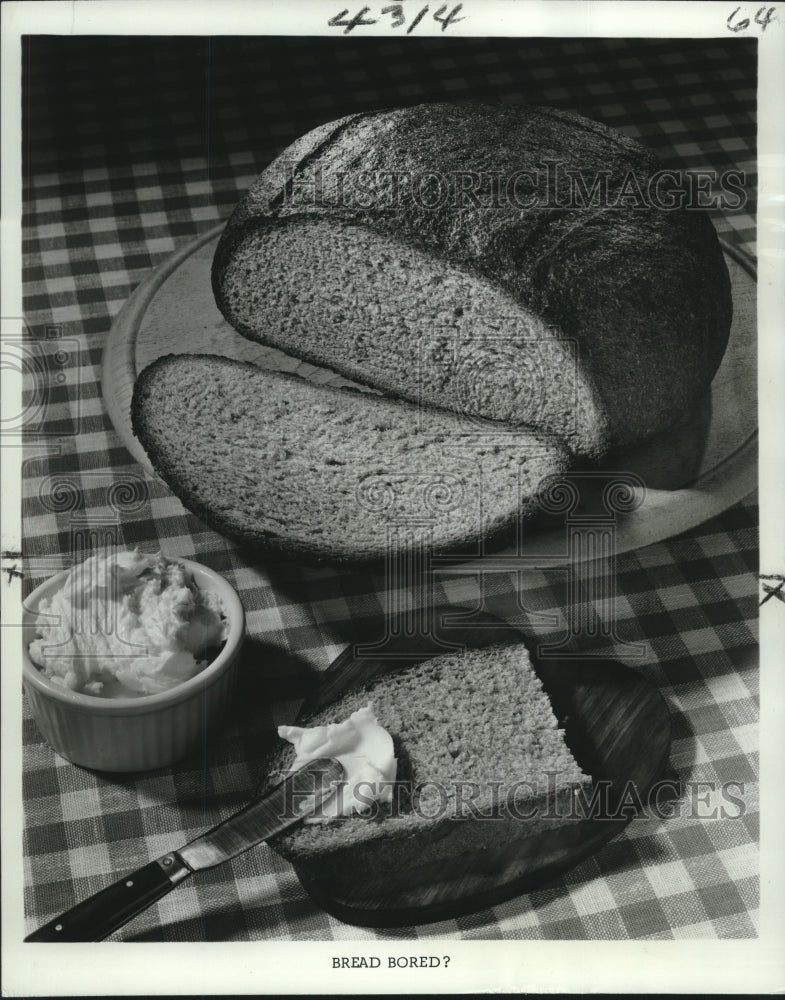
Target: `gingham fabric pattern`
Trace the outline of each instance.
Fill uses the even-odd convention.
[[[292,717],[299,703],[298,667],[324,669],[350,641],[378,637],[388,596],[383,579],[365,573],[266,565],[205,527],[130,459],[110,424],[101,399],[100,356],[112,319],[139,282],[174,250],[225,217],[256,172],[295,137],[321,122],[360,110],[431,100],[476,98],[537,103],[577,110],[643,140],[673,167],[745,171],[748,200],[740,210],[713,214],[719,233],[735,247],[754,253],[755,127],[755,44],[740,39],[683,41],[422,39],[33,38],[24,41],[24,285],[29,369],[23,491],[25,590],[70,562],[73,523],[109,524],[122,544],[195,558],[224,573],[239,591],[247,612],[249,640],[240,695],[227,728],[197,757],[160,772],[134,776],[99,775],[66,763],[45,744],[26,708],[24,720],[25,878],[26,918],[29,931],[125,873],[176,847],[239,807],[262,781],[261,760],[279,722]],[[757,932],[757,509],[755,496],[684,535],[619,557],[616,641],[607,651],[660,686],[673,717],[672,775],[682,783],[669,818],[641,817],[596,854],[545,888],[463,918],[376,932],[344,924],[313,905],[288,865],[265,846],[193,879],[113,936],[117,940],[389,939],[418,937],[639,939],[754,936]],[[534,639],[558,635],[561,627],[542,615],[565,607],[565,576],[548,571],[439,578],[440,597],[457,604],[485,603]],[[642,659],[627,655],[635,642],[644,644]]]

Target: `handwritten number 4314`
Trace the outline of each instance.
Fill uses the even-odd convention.
[[[364,7],[351,18],[347,18],[348,9],[343,10],[328,21],[328,25],[332,27],[344,27],[344,34],[351,32],[355,27],[372,25],[378,23],[379,18],[370,18],[366,16],[370,11],[371,7]],[[441,23],[442,33],[452,24],[466,19],[458,16],[463,4],[459,3],[447,14],[448,4],[442,5],[432,16],[434,20]],[[391,15],[390,27],[395,28],[401,27],[406,21],[402,4],[398,3],[383,7],[380,12],[380,16]],[[429,11],[429,6],[425,5],[410,22],[406,32],[408,34],[413,31]]]

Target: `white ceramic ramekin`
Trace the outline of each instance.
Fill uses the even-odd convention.
[[[35,637],[36,612],[42,599],[48,597],[62,585],[68,571],[57,574],[35,589],[25,602],[23,618],[23,684],[35,719],[43,736],[58,754],[76,764],[92,769],[116,772],[146,771],[166,766],[196,751],[219,724],[233,689],[245,628],[244,610],[237,593],[223,577],[209,568],[186,559],[177,559],[191,572],[198,587],[219,594],[229,622],[229,635],[219,655],[200,673],[168,691],[139,697],[106,699],[75,692],[50,682],[33,664],[27,652],[29,644]]]

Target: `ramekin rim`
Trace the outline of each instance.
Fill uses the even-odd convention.
[[[236,589],[221,573],[198,561],[178,556],[166,556],[174,561],[181,563],[192,573],[201,573],[217,584],[229,625],[229,633],[222,649],[210,664],[191,678],[165,691],[136,697],[103,698],[74,691],[52,683],[35,665],[29,655],[23,633],[23,682],[31,684],[44,696],[86,714],[115,715],[148,714],[189,700],[191,696],[217,682],[239,653],[245,634],[245,611]],[[34,628],[34,623],[29,619],[36,614],[28,605],[33,602],[42,590],[55,586],[56,581],[64,579],[71,569],[65,569],[48,578],[36,587],[23,602],[23,629]]]

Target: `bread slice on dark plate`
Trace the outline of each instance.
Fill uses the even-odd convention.
[[[369,704],[379,724],[391,735],[397,759],[397,787],[390,801],[378,801],[368,814],[306,823],[274,839],[272,846],[299,869],[339,885],[360,887],[365,879],[389,888],[417,879],[417,869],[457,863],[465,855],[467,870],[482,871],[482,851],[510,841],[526,839],[579,819],[575,796],[578,788],[588,793],[592,781],[573,759],[542,683],[533,668],[526,646],[518,643],[444,654],[414,665],[393,669],[342,695],[339,699],[298,724],[309,728],[340,723]],[[267,765],[273,782],[292,765],[296,752],[281,738]],[[366,800],[383,791],[368,784],[360,790]]]

